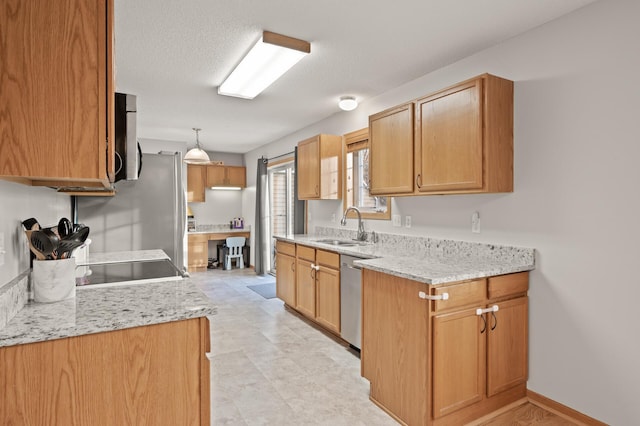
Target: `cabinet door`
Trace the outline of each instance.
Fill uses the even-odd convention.
[[[414,103],[408,103],[398,107],[370,116],[369,121],[370,143],[370,194],[377,195],[408,194],[414,192]]]
[[[445,415],[482,400],[484,392],[484,381],[486,341],[485,337],[488,329],[480,316],[476,315],[474,308],[457,312],[435,316],[433,322],[433,417],[437,418]]]
[[[320,266],[320,270],[316,273],[316,298],[317,302],[316,319],[319,323],[335,333],[340,333],[340,274],[339,270]]]
[[[296,309],[300,312],[312,319],[315,319],[316,313],[316,301],[315,297],[316,293],[315,285],[316,281],[316,270],[312,266],[312,262],[301,259],[297,259],[296,264]]]
[[[204,187],[206,175],[206,166],[187,164],[187,202],[205,202],[205,187]]]
[[[109,186],[108,175],[113,175],[113,139],[107,144],[107,136],[112,137],[113,99],[111,40],[112,36],[112,0],[71,0],[63,3],[19,1],[9,5],[4,1],[0,18],[0,39],[2,43],[2,59],[0,63],[0,112],[0,135],[0,176],[24,177],[35,183],[50,183],[54,186],[74,186],[74,182],[88,186]]]
[[[487,365],[487,395],[491,396],[515,386],[526,382],[528,373],[528,356],[527,352],[528,338],[528,297],[523,297],[498,303],[499,311],[495,313],[495,318],[491,314],[487,314],[488,330]]]
[[[416,151],[417,187],[420,192],[451,190],[481,189],[483,185],[483,165],[482,80],[477,79],[432,96],[418,100],[416,105],[418,129]]]
[[[227,166],[226,168],[227,184],[230,186],[244,188],[246,187],[246,168],[244,167]]]
[[[284,301],[288,305],[294,307],[296,306],[296,279],[295,266],[296,262],[294,257],[280,253],[277,254],[276,277],[276,291],[277,297]]]
[[[298,167],[297,171],[298,187],[298,193],[299,199],[316,199],[320,197],[320,155],[319,136],[302,141],[298,145]]]
[[[225,166],[214,165],[206,166],[206,187],[210,188],[214,186],[226,186],[226,170]]]
[[[206,268],[208,264],[208,239],[206,235],[188,235],[188,265],[190,270]]]
[[[362,287],[362,311],[363,329],[361,355],[362,375],[371,382],[370,394],[372,398],[404,423],[411,425],[428,425],[428,412],[427,405],[429,390],[427,385],[428,345],[428,302],[418,297],[419,291],[425,291],[426,285],[421,283],[369,270],[363,268]]]

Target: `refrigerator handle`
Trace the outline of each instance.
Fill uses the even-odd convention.
[[[184,259],[184,243],[186,224],[187,201],[183,184],[182,163],[182,152],[175,152],[174,160],[175,160],[174,174],[175,172],[174,181],[177,187],[176,190],[176,201],[178,220],[179,225],[177,230],[178,234],[175,239],[175,252],[176,254],[180,253],[176,260],[177,265],[175,265],[185,273],[186,269]]]

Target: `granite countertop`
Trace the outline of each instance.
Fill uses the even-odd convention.
[[[53,303],[40,303],[30,302],[21,309],[0,332],[0,347],[16,345],[76,336],[201,317],[216,314],[216,308],[206,296],[188,278],[178,281],[167,281],[102,288],[78,288],[75,298]]]
[[[250,228],[248,225],[244,228],[230,228],[230,224],[224,224],[220,225],[197,225],[195,231],[188,231],[188,234],[198,234],[221,233],[231,233],[250,232]]]
[[[171,258],[162,250],[158,248],[153,250],[144,250],[96,253],[90,252],[87,261],[77,260],[77,266],[105,264],[120,263],[143,262],[166,260]]]
[[[362,258],[353,263],[357,266],[432,285],[533,270],[535,266],[534,253],[533,249],[457,241],[410,237],[395,237],[395,241],[389,241],[377,243],[359,243],[353,246],[340,246],[318,242],[323,239],[348,239],[337,237],[329,237],[325,235],[290,235],[274,237],[280,240],[291,242]]]

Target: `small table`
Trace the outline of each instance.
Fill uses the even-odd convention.
[[[225,240],[229,237],[245,237],[248,243],[250,239],[250,231],[244,230],[230,230],[227,232],[192,232],[188,233],[188,268],[189,272],[206,270],[208,263],[208,241],[215,240]],[[247,261],[246,266],[249,266]]]

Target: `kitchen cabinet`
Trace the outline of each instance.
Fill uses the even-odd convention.
[[[120,424],[157,425],[161,424],[184,425],[210,425],[210,362],[205,354],[210,351],[208,318],[204,317],[152,325],[0,348],[0,388],[6,390],[0,397],[0,409],[4,424],[39,424],[92,425]]]
[[[289,306],[334,334],[340,335],[340,255],[334,252],[278,240],[276,247],[277,252],[276,289],[277,296]]]
[[[187,164],[187,202],[205,202],[205,185],[207,166],[203,165]]]
[[[110,188],[115,175],[114,156],[114,143],[113,0],[71,0],[62,4],[54,2],[14,2],[10,12],[0,14],[0,37],[4,42],[0,73],[3,77],[0,82],[0,133],[0,178],[31,185],[64,188],[77,187],[103,189]]]
[[[408,103],[373,115],[369,118],[371,139],[371,192],[377,195],[418,195],[464,193],[513,192],[513,82],[488,74],[484,74]]]
[[[371,382],[371,399],[401,422],[408,424],[438,425],[443,424],[464,424],[526,396],[528,333],[527,306],[528,272],[433,286],[365,269],[363,273],[363,337],[361,357],[362,375]],[[449,296],[447,300],[427,300],[440,298],[445,292]]]
[[[285,242],[278,240],[276,243],[276,250],[277,254],[276,263],[276,294],[278,298],[284,301],[284,303],[291,307],[296,307],[296,271],[295,244]]]
[[[239,166],[208,165],[206,168],[206,188],[217,187],[231,187],[246,188],[246,168]]]
[[[341,136],[321,134],[298,143],[298,165],[297,169],[298,189],[298,198],[304,200],[327,199],[336,200],[342,198],[342,173],[343,153]]]
[[[206,269],[208,265],[208,234],[190,234],[188,237],[188,267],[189,271],[192,271],[200,269]]]

